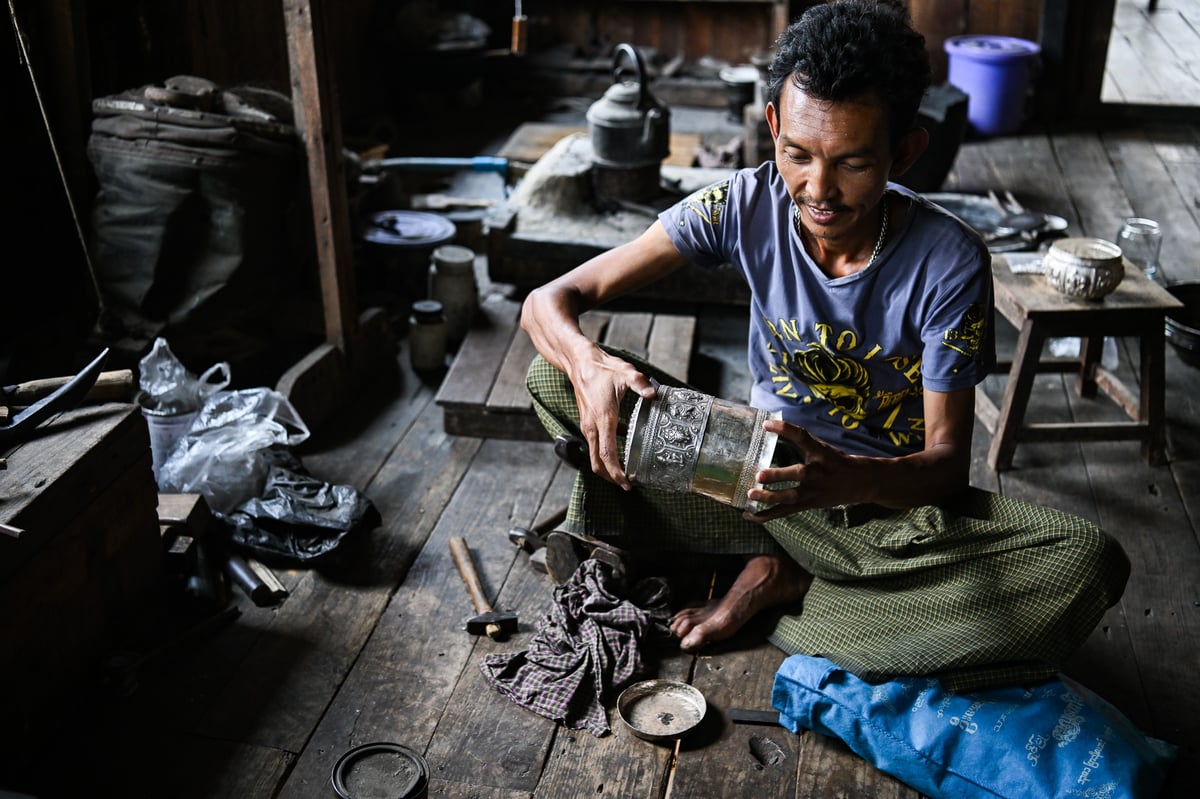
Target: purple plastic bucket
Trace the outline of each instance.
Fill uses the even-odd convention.
[[[1014,132],[1020,125],[1024,116],[1026,98],[1040,46],[1033,42],[1008,36],[964,35],[945,40],[944,48],[949,57],[948,82],[968,94],[968,120],[976,132],[985,135],[997,135]]]

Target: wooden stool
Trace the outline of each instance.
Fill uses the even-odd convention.
[[[1040,273],[1014,273],[1005,257],[992,258],[996,311],[1017,328],[1019,336],[1001,406],[997,407],[978,385],[976,389],[976,415],[992,435],[988,456],[989,467],[997,471],[1009,468],[1018,441],[1091,441],[1136,440],[1141,442],[1143,455],[1151,465],[1165,461],[1165,313],[1182,303],[1135,268],[1126,265],[1126,276],[1114,292],[1099,300],[1078,300],[1054,290]],[[1076,371],[1076,388],[1081,397],[1094,397],[1099,389],[1120,406],[1132,421],[1052,423],[1024,423],[1024,418],[1035,374],[1048,371]],[[1099,363],[1105,336],[1139,337],[1140,343],[1140,392],[1136,393]],[[1050,337],[1080,337],[1081,345],[1078,361],[1041,361],[1043,343]]]

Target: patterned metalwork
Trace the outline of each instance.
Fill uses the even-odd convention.
[[[639,399],[633,411],[627,437],[625,468],[628,477],[635,483],[677,493],[697,493],[738,508],[748,507],[746,493],[754,484],[757,471],[770,465],[776,438],[762,429],[762,423],[773,415],[761,410],[728,402],[691,389],[659,386],[657,399],[647,401]]]

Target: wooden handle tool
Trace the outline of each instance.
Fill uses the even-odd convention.
[[[135,388],[132,369],[101,372],[85,396],[83,401],[94,402],[129,402],[134,398]],[[27,406],[47,396],[70,381],[72,377],[56,377],[32,380],[4,387],[2,391],[5,404],[14,407]]]
[[[449,547],[456,565],[464,581],[478,615],[467,620],[466,629],[473,634],[483,633],[494,640],[501,640],[509,634],[517,630],[518,622],[516,614],[511,612],[498,612],[493,609],[485,594],[471,555],[464,538],[460,536],[454,536],[449,541]]]

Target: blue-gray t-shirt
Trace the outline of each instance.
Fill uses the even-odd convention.
[[[735,267],[742,272],[751,290],[748,359],[754,382],[749,402],[754,407],[773,411],[850,454],[896,456],[924,449],[923,389],[948,392],[978,385],[995,365],[990,254],[978,235],[952,215],[896,183],[887,190],[908,198],[910,211],[873,263],[856,274],[829,279],[808,255],[793,224],[794,205],[774,162],[768,162],[698,191],[658,216],[678,250],[692,263],[706,268]]]

